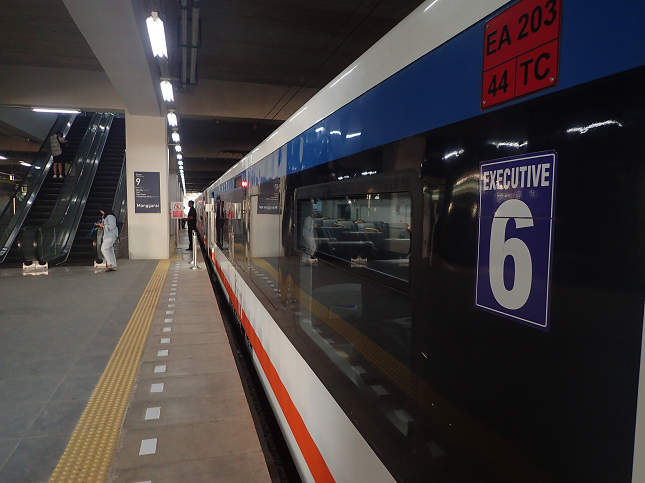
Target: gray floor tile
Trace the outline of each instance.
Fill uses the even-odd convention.
[[[151,334],[148,339],[147,345],[164,349],[170,346],[187,345],[215,344],[228,343],[228,338],[225,332],[211,332],[213,333],[195,334],[190,334],[162,335],[158,333]],[[160,339],[171,337],[171,342],[167,344],[162,344]]]
[[[174,426],[137,431],[123,431],[121,441],[122,449],[114,456],[113,468],[131,468],[149,466],[169,465],[197,460],[258,452],[262,452],[253,422],[250,417],[244,418],[240,417],[215,422],[201,423],[197,425]],[[143,439],[157,438],[156,453],[139,457],[139,449]]]
[[[186,359],[149,362],[145,362],[140,368],[139,377],[141,381],[154,378],[158,378],[160,374],[154,372],[155,367],[161,364],[166,366],[166,370],[163,374],[167,378],[181,376],[190,376],[204,374],[209,374],[223,372],[233,372],[237,370],[231,353],[212,358]]]
[[[238,373],[236,372],[225,372],[207,375],[189,376],[174,378],[168,378],[150,379],[139,383],[133,398],[133,402],[144,401],[158,401],[172,397],[187,397],[200,396],[219,393],[240,391],[241,385]],[[150,386],[155,383],[164,383],[164,391],[161,393],[150,393]]]
[[[123,320],[119,326],[112,326],[110,325],[106,326],[102,326],[99,330],[96,335],[98,337],[115,338],[116,340],[120,339],[127,324]]]
[[[63,381],[52,397],[50,401],[75,401],[73,400],[83,401],[86,405],[101,376],[98,372],[93,374],[72,374],[67,376]]]
[[[4,403],[26,403],[45,402],[50,399],[65,376],[62,373],[55,376],[45,377],[34,377],[16,378],[0,380],[0,400]]]
[[[81,356],[72,367],[70,370],[70,374],[102,374],[104,371],[111,356],[111,354],[87,354]]]
[[[114,474],[115,478],[111,481],[137,482],[150,480],[156,483],[199,482],[220,483],[252,483],[270,480],[265,459],[263,453],[240,454],[199,461],[192,461],[187,463],[171,465],[165,465],[161,467],[149,467],[117,470]]]
[[[130,407],[123,427],[131,430],[146,429],[156,427],[163,427],[182,424],[193,424],[246,416],[251,418],[245,394],[241,391],[194,397],[187,397],[167,398],[154,405],[148,402],[141,402],[134,404]],[[160,418],[145,420],[146,410],[151,407],[160,407]]]
[[[222,350],[231,350],[229,342],[224,342],[217,344],[179,345],[168,349],[170,358],[175,359],[208,358],[222,354]],[[158,356],[158,351],[162,349],[157,343],[153,346],[147,345],[142,358],[143,362],[152,361],[160,361],[160,363],[168,359]]]
[[[27,433],[25,437],[37,437],[58,434],[64,434],[69,438],[87,404],[87,401],[62,401],[46,403],[46,405]]]
[[[69,435],[58,434],[50,436],[34,438],[27,438],[23,439],[0,470],[0,483],[31,483],[48,480],[60,458],[68,442]]]
[[[210,307],[182,307],[181,310],[183,315],[201,315],[205,317],[210,315],[214,310]],[[174,310],[175,314],[179,313],[178,312],[178,308],[167,308],[166,306],[162,306],[155,311],[155,316],[165,315],[167,310]]]
[[[24,404],[4,404],[0,405],[0,420],[1,436],[3,439],[16,438],[20,438],[24,436],[46,405],[45,401],[40,403]]]
[[[163,319],[158,322],[152,324],[151,331],[151,335],[158,334],[163,334],[162,329],[165,327],[171,327],[173,333],[180,334],[191,334],[198,333],[196,334],[219,332],[225,332],[224,328],[221,324],[207,323],[188,323],[177,320],[169,324],[165,323]]]
[[[0,469],[8,459],[18,445],[21,439],[2,439],[0,442]]]
[[[91,354],[95,355],[102,354],[112,354],[121,336],[111,335],[97,335],[87,344],[82,354]]]
[[[0,359],[0,379],[35,377],[48,377],[55,376],[66,373],[73,366],[77,359],[76,355],[70,355],[68,350],[66,354],[59,357],[43,358],[37,358],[26,356],[18,360],[12,359],[7,361],[6,359]]]

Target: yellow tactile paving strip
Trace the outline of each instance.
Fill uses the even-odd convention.
[[[58,464],[50,477],[49,483],[101,483],[105,480],[120,430],[127,405],[162,288],[171,260],[162,260],[158,264],[105,370],[86,407]],[[179,260],[180,256],[174,256],[172,260]]]

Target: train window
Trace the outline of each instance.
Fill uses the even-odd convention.
[[[301,199],[298,206],[299,226],[298,246],[302,254],[302,263],[316,263],[318,257],[347,261],[352,268],[362,268],[368,272],[377,272],[408,282],[410,275],[411,233],[412,215],[412,198],[409,192],[398,192],[315,199]]]
[[[247,236],[246,217],[247,213],[246,204],[248,203],[245,199],[238,202],[229,203],[229,221],[230,225],[229,238],[229,251],[230,257],[242,270],[246,270],[246,254]]]

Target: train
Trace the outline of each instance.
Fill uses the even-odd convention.
[[[636,483],[645,481],[645,370],[643,348],[645,284],[645,3],[637,1],[559,0],[428,0],[334,79],[253,150],[201,194],[196,203],[200,243],[234,312],[303,482],[496,483]]]

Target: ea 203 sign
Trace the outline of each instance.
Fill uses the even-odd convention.
[[[481,105],[484,109],[526,94],[545,88],[556,85],[558,80],[558,70],[559,44],[561,24],[562,0],[523,0],[485,23],[484,50]]]
[[[479,231],[475,307],[545,330],[549,331],[549,317],[553,231],[553,222],[555,199],[557,154],[553,152],[544,152],[480,163],[479,178]]]

